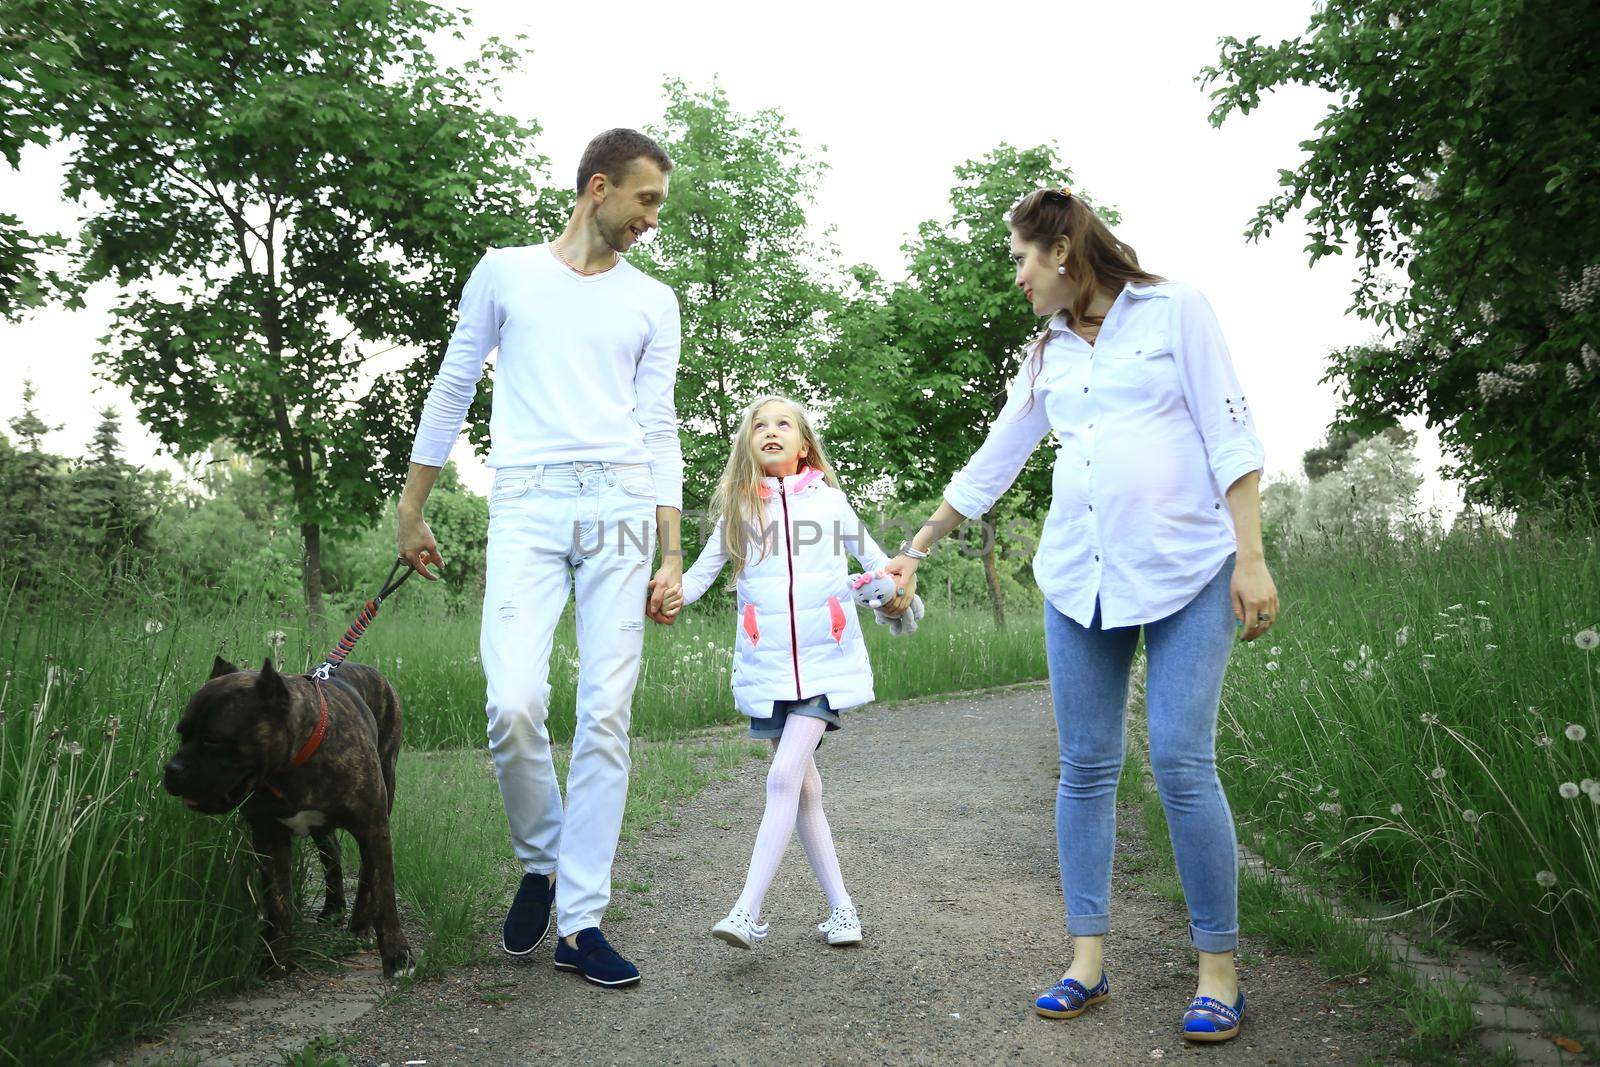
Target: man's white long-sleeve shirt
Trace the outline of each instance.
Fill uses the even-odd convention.
[[[1014,481],[1041,439],[1053,428],[1058,438],[1050,507],[1033,566],[1038,586],[1055,608],[1084,627],[1091,625],[1098,600],[1103,628],[1137,625],[1162,619],[1183,607],[1213,578],[1237,544],[1226,492],[1239,477],[1263,469],[1264,453],[1213,311],[1201,293],[1188,285],[1169,283],[1126,286],[1108,313],[1093,347],[1070,329],[1063,315],[1052,319],[1039,372],[1030,389],[1031,347],[986,440],[943,492],[945,500],[965,517],[983,516]]]
[[[418,464],[442,467],[456,441],[489,355],[498,347],[487,465],[493,468],[573,461],[650,462],[658,506],[682,507],[683,460],[674,401],[674,384],[680,356],[679,302],[670,288],[621,259],[613,268],[592,276],[579,275],[558,261],[548,244],[490,250],[475,267],[462,293],[459,319],[422,412],[410,460]]]

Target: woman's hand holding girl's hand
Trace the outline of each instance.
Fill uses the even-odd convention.
[[[1264,633],[1277,621],[1280,605],[1274,582],[1263,559],[1259,557],[1242,557],[1237,559],[1231,582],[1231,594],[1236,620],[1241,625],[1240,638],[1245,641],[1252,641]]]
[[[885,614],[892,617],[900,616],[909,606],[916,590],[916,574],[920,561],[905,555],[898,555],[883,568],[896,578],[896,596],[882,608]]]

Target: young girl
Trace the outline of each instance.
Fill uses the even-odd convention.
[[[821,798],[821,781],[813,756],[824,732],[841,728],[841,711],[874,699],[872,675],[849,587],[846,551],[855,556],[869,573],[883,567],[889,559],[867,533],[839,486],[827,456],[803,408],[789,399],[762,396],[746,408],[713,502],[718,521],[705,549],[682,579],[682,602],[689,605],[703,595],[727,562],[737,578],[738,620],[732,678],[735,703],[751,720],[750,735],[771,740],[776,751],[767,777],[767,800],[742,893],[726,918],[714,925],[713,936],[746,950],[767,935],[767,924],[760,921],[762,901],[794,830],[833,910],[819,928],[831,946],[860,943],[860,920],[843,881]]]

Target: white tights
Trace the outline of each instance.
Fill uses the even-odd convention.
[[[792,835],[797,830],[806,856],[832,908],[852,903],[843,882],[831,834],[821,801],[821,779],[812,755],[826,727],[826,721],[812,716],[791,715],[787,719],[768,772],[766,808],[756,837],[744,889],[738,901],[759,921],[761,905]]]

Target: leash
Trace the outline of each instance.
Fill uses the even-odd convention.
[[[379,592],[366,602],[357,618],[349,627],[326,659],[309,673],[319,700],[319,716],[317,724],[309,738],[292,759],[289,770],[297,769],[308,761],[320,745],[326,735],[330,716],[323,684],[331,678],[332,671],[342,664],[379,610],[384,599],[394,593],[414,572],[403,557],[395,562]],[[262,781],[262,786],[282,800],[284,794],[269,782]],[[396,577],[403,567],[405,572]]]
[[[331,676],[332,671],[342,664],[377,613],[384,599],[397,591],[414,572],[404,558],[398,558],[392,568],[384,584],[375,596],[367,601],[360,613],[327,657],[310,675],[318,681],[327,681]],[[404,573],[397,579],[395,575],[403,569]]]

